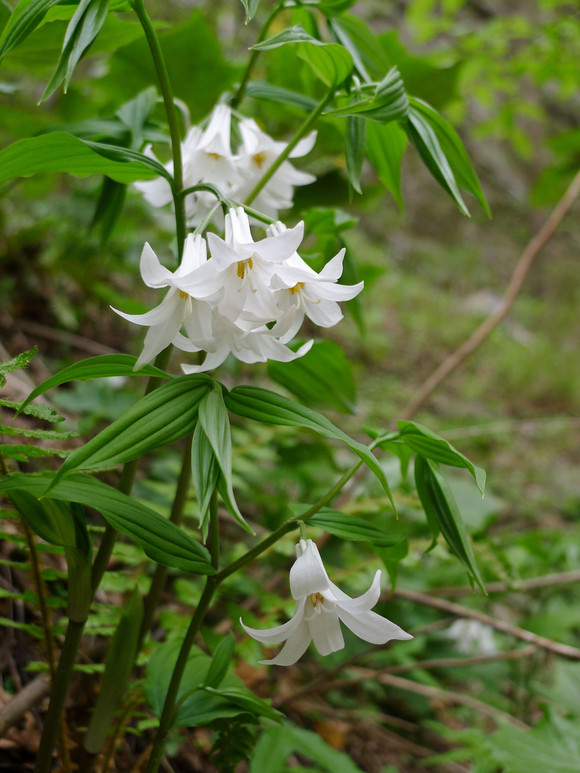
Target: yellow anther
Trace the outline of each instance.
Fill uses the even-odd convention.
[[[179,290],[179,294],[182,299],[186,299],[186,298],[190,297],[189,294],[181,290]]]
[[[290,294],[293,295],[298,292],[302,289],[304,288],[305,284],[304,282],[298,282],[296,285],[290,288],[289,289]]]
[[[317,607],[316,606],[318,602],[323,603],[324,603],[324,597],[318,592],[316,593],[310,594],[310,600],[313,607]]]
[[[207,152],[206,155],[215,160],[219,160],[223,157],[220,154],[212,152]]]
[[[239,261],[237,264],[237,274],[239,278],[244,279],[247,270],[251,270],[253,267],[253,262],[252,257],[248,259],[243,261]]]
[[[252,160],[261,168],[263,164],[266,159],[266,152],[264,151],[260,151],[252,156]]]

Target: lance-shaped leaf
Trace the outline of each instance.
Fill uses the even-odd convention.
[[[430,460],[418,455],[415,460],[415,480],[418,494],[434,537],[434,543],[440,530],[451,550],[464,565],[470,577],[486,592],[465,527],[452,492],[446,480],[437,468],[437,464]]]
[[[473,476],[482,495],[485,487],[486,475],[485,471],[475,465],[466,457],[454,448],[451,443],[417,422],[407,421],[398,421],[399,435],[401,440],[410,448],[428,459],[450,466],[468,469]]]
[[[21,0],[16,7],[5,26],[0,39],[0,61],[7,54],[23,42],[38,26],[43,20],[48,10],[55,5],[64,1],[62,0]]]
[[[271,391],[251,386],[243,386],[235,388],[225,395],[226,407],[235,414],[269,424],[302,427],[311,429],[325,437],[342,441],[355,452],[377,477],[395,510],[395,506],[383,468],[368,447],[351,438],[322,415]]]
[[[242,3],[246,12],[245,21],[246,25],[252,20],[256,13],[260,2],[260,0],[241,0]]]
[[[360,179],[365,156],[366,140],[366,131],[367,125],[365,119],[359,116],[348,116],[346,120],[345,141],[345,157],[347,170],[350,184],[357,193],[362,194]]]
[[[96,509],[114,529],[128,536],[140,545],[148,556],[159,563],[192,573],[206,575],[215,573],[208,551],[186,532],[153,510],[114,488],[88,475],[74,473],[48,494],[48,489],[54,474],[25,474],[17,473],[0,478],[0,492],[12,497],[13,493],[25,491],[37,498],[43,497],[42,502],[53,499],[66,502],[74,502]]]
[[[318,78],[330,88],[337,88],[349,77],[352,71],[354,64],[351,54],[341,45],[334,43],[325,43],[311,36],[299,24],[287,29],[275,36],[253,46],[254,50],[262,51],[280,47],[287,44],[297,44],[297,55],[308,64]]]
[[[219,466],[211,445],[199,421],[195,429],[192,442],[192,476],[197,495],[201,530],[204,541],[206,540],[209,526],[209,504],[219,477]]]
[[[223,482],[220,492],[228,509],[237,521],[249,532],[253,532],[244,519],[236,503],[232,480],[232,453],[231,434],[229,418],[224,402],[221,388],[218,383],[214,382],[213,387],[201,400],[199,408],[199,421],[210,444],[220,469]]]
[[[83,515],[77,510],[73,511],[69,503],[50,499],[39,501],[24,485],[26,478],[20,476],[23,485],[22,489],[13,489],[10,494],[10,499],[25,523],[34,533],[49,544],[67,547],[79,547],[85,549],[90,543]],[[46,478],[43,486],[46,488]]]
[[[372,97],[356,101],[346,106],[325,112],[325,115],[340,116],[361,116],[367,119],[383,124],[396,120],[401,120],[407,117],[409,110],[409,102],[402,79],[397,68],[393,67],[376,87]]]
[[[57,485],[62,478],[74,470],[101,468],[131,461],[158,447],[170,444],[192,432],[195,426],[200,402],[211,386],[211,379],[203,373],[177,378],[161,386],[142,398],[118,419],[83,446],[72,453],[63,464],[54,478],[51,488]]]
[[[218,688],[225,676],[232,658],[235,646],[235,639],[230,632],[218,645],[214,654],[208,671],[203,683],[204,687]]]
[[[127,690],[136,658],[140,631],[143,618],[143,603],[139,590],[135,588],[127,604],[124,608],[108,652],[105,668],[97,700],[88,730],[84,738],[84,747],[89,753],[98,754],[111,728],[111,719],[115,714]]]
[[[369,159],[376,171],[379,179],[395,199],[400,208],[403,208],[401,169],[402,160],[407,146],[407,136],[396,122],[381,124],[372,122],[367,125],[367,138],[366,151]]]
[[[441,146],[437,135],[429,122],[422,113],[414,106],[410,106],[407,120],[402,124],[408,136],[428,170],[443,189],[447,191],[454,200],[462,213],[469,217],[469,211],[462,197],[450,163]]]
[[[324,508],[307,520],[307,524],[323,529],[331,534],[345,540],[364,541],[379,547],[390,547],[400,542],[400,537],[391,538],[377,527],[358,517],[347,515],[341,512],[328,508]]]
[[[138,375],[143,376],[163,378],[173,378],[168,373],[152,365],[146,365],[137,372],[133,371],[137,358],[127,354],[112,354],[92,357],[73,364],[51,377],[34,389],[21,405],[18,412],[24,411],[30,402],[54,387],[73,381],[80,381],[121,376],[125,377]]]
[[[81,0],[67,28],[64,39],[62,52],[55,71],[43,94],[42,101],[46,100],[64,81],[64,91],[66,92],[76,65],[96,38],[107,17],[109,6],[109,0]]]
[[[153,179],[161,175],[167,178],[168,173],[162,165],[144,155],[128,149],[117,148],[105,144],[85,141],[65,132],[51,132],[40,136],[19,140],[0,151],[0,184],[15,178],[31,176],[41,172],[65,172],[77,177],[86,177],[93,174],[102,174],[122,183]]]
[[[318,105],[317,101],[309,97],[298,92],[271,84],[265,81],[254,81],[249,83],[246,88],[246,95],[253,98],[296,107],[311,113]]]

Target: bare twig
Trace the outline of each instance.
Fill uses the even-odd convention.
[[[414,415],[444,379],[461,365],[463,361],[479,347],[491,332],[509,312],[521,288],[533,261],[552,236],[562,220],[580,193],[580,170],[574,178],[564,195],[540,230],[527,245],[517,263],[502,301],[499,306],[461,346],[443,361],[421,386],[417,393],[400,414],[400,419],[407,419]]]
[[[515,580],[511,582],[501,582],[487,583],[485,587],[488,594],[508,592],[521,592],[563,584],[580,582],[580,570],[571,571],[551,574],[527,580]],[[429,590],[429,595],[440,596],[458,596],[473,595],[473,589],[469,586],[463,586],[461,587],[446,587]]]
[[[118,350],[109,347],[97,342],[78,335],[48,327],[38,323],[27,320],[19,320],[17,324],[24,331],[36,336],[46,339],[64,343],[82,351],[96,355],[117,354]]]
[[[3,737],[7,730],[18,722],[34,705],[47,696],[50,690],[50,678],[48,674],[41,674],[28,684],[5,705],[0,711],[0,737]]]
[[[523,658],[530,657],[539,650],[535,645],[516,650],[510,650],[487,655],[482,655],[465,658],[445,658],[417,661],[413,663],[388,667],[380,670],[382,674],[399,674],[419,669],[426,669],[468,667],[475,665],[486,664],[501,661],[517,660]]]
[[[397,589],[391,596],[395,598],[405,599],[426,606],[437,609],[447,614],[452,614],[459,618],[470,618],[492,627],[496,630],[524,641],[568,659],[580,660],[580,649],[575,647],[557,642],[484,614],[445,600],[433,597],[427,594],[411,590]]]

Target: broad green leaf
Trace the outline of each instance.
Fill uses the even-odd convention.
[[[246,12],[245,20],[245,24],[248,24],[254,17],[259,6],[260,0],[241,0],[242,3]]]
[[[44,502],[49,499],[67,502],[75,502],[99,511],[113,528],[136,541],[150,558],[162,564],[195,574],[215,574],[208,551],[184,531],[155,511],[132,498],[88,475],[73,474],[59,484],[57,488],[47,493],[53,477],[53,473],[40,475],[16,473],[0,478],[0,492],[11,496],[14,491],[25,491]]]
[[[329,27],[336,40],[349,51],[354,61],[354,65],[365,82],[380,81],[389,69],[389,63],[380,44],[371,29],[360,19],[350,14],[345,14],[338,17],[329,19]]]
[[[111,719],[115,714],[127,690],[136,659],[140,633],[143,617],[143,601],[138,588],[136,587],[123,610],[108,651],[104,672],[96,704],[83,743],[84,747],[89,753],[96,754],[100,751],[111,728]]]
[[[330,16],[342,13],[355,5],[358,0],[320,0],[317,6],[320,11],[326,15]]]
[[[454,200],[462,213],[469,217],[469,212],[462,197],[450,163],[442,149],[436,133],[430,123],[420,111],[414,106],[410,106],[408,118],[402,125],[408,136],[427,168],[435,179],[449,194]]]
[[[63,477],[74,470],[91,469],[119,464],[133,460],[158,447],[172,443],[192,432],[197,419],[199,403],[211,387],[211,379],[203,374],[195,374],[174,379],[141,398],[123,415],[80,448],[75,450],[67,459],[56,474],[51,487],[56,486]]]
[[[316,75],[321,80],[329,87],[339,87],[350,75],[353,68],[353,61],[351,55],[343,46],[332,43],[327,44],[311,36],[300,25],[296,25],[254,46],[254,50],[262,51],[280,47],[287,44],[297,44],[297,55],[308,64]]]
[[[347,171],[350,183],[352,187],[357,193],[362,194],[360,183],[360,177],[365,156],[366,140],[366,131],[367,125],[365,119],[359,116],[348,116],[346,120],[345,135],[345,156]]]
[[[407,139],[404,132],[397,123],[393,122],[381,125],[371,121],[367,126],[367,143],[366,148],[369,159],[374,167],[381,182],[393,196],[402,210],[403,204],[401,184],[401,164],[407,145]]]
[[[501,727],[488,738],[488,748],[495,761],[508,773],[530,773],[530,771],[543,771],[551,773],[576,773],[580,768],[580,734],[576,717],[569,719],[558,716],[555,712],[551,712],[530,730],[524,730],[510,726]]]
[[[305,356],[293,361],[285,363],[268,361],[269,376],[307,405],[354,413],[354,404],[356,400],[356,387],[350,364],[340,345],[330,341],[317,341]]]
[[[82,381],[119,376],[131,376],[138,375],[162,378],[171,378],[168,374],[152,365],[146,365],[137,372],[134,371],[136,357],[124,354],[115,354],[113,355],[104,355],[92,357],[76,363],[67,367],[44,382],[33,390],[19,408],[19,412],[27,412],[26,409],[30,402],[54,387],[73,381]]]
[[[123,210],[127,189],[126,185],[117,182],[104,176],[90,228],[93,229],[100,223],[101,239],[100,237],[101,250],[104,251],[113,230]]]
[[[224,637],[218,645],[211,661],[211,665],[203,682],[204,687],[218,688],[225,676],[231,662],[235,647],[235,639],[230,632],[226,637]]]
[[[234,518],[248,531],[253,532],[246,523],[236,503],[232,480],[232,453],[231,434],[229,418],[224,402],[221,387],[217,382],[213,382],[213,388],[204,395],[199,406],[199,421],[212,448],[223,477],[226,494],[225,502]]]
[[[44,18],[48,10],[63,0],[22,0],[18,4],[7,23],[0,38],[0,60],[28,37],[38,26]]]
[[[55,71],[45,90],[41,101],[47,99],[64,81],[64,92],[66,93],[74,70],[81,58],[99,33],[107,17],[109,6],[109,0],[81,0],[70,22],[65,35],[62,52]]]
[[[409,102],[403,82],[396,67],[390,70],[382,81],[376,85],[375,93],[371,97],[353,102],[343,107],[327,111],[324,115],[335,116],[361,116],[367,119],[383,124],[396,120],[400,121],[408,115],[409,109]]]
[[[410,102],[415,111],[425,119],[433,130],[439,142],[442,151],[448,161],[459,187],[468,192],[473,194],[487,214],[491,217],[491,212],[475,171],[461,139],[450,123],[431,106],[419,99],[411,98]]]
[[[3,386],[6,382],[5,374],[27,367],[30,363],[38,351],[36,346],[29,350],[25,351],[8,361],[2,362],[0,364],[0,386]]]
[[[400,541],[398,537],[394,539],[390,537],[378,528],[364,520],[329,508],[324,508],[308,520],[308,524],[323,529],[331,534],[345,540],[363,541],[368,542],[378,547],[391,547]]]
[[[403,538],[390,547],[382,547],[376,548],[377,554],[383,563],[388,573],[392,592],[396,588],[398,573],[400,563],[408,554],[409,543],[407,539]]]
[[[153,179],[161,174],[162,169],[165,177],[167,173],[160,164],[150,164],[153,160],[135,153],[131,158],[129,150],[119,148],[115,149],[115,158],[111,159],[111,152],[107,157],[107,149],[114,147],[84,141],[70,134],[63,132],[52,132],[40,136],[18,140],[0,152],[0,184],[18,177],[29,177],[41,172],[65,172],[77,177],[86,177],[93,174],[102,174],[122,183]]]
[[[379,480],[395,511],[395,507],[387,480],[383,469],[368,447],[351,438],[322,415],[270,391],[251,386],[244,386],[235,388],[225,395],[225,403],[228,409],[238,415],[251,419],[271,424],[309,428],[325,437],[342,441],[356,453],[375,475]]]
[[[465,527],[449,485],[437,468],[436,463],[417,454],[414,468],[417,491],[434,538],[434,544],[440,530],[452,551],[463,564],[471,578],[486,592]]]
[[[81,623],[85,622],[88,616],[93,597],[92,578],[91,580],[92,566],[90,555],[76,547],[65,546],[64,550],[67,563],[68,576],[67,591],[67,615],[72,621]]]
[[[207,687],[203,689],[210,694],[220,698],[237,707],[243,711],[248,712],[257,716],[263,716],[279,722],[283,716],[280,712],[272,708],[269,702],[256,696],[246,688],[229,687],[221,687],[218,689]]]
[[[219,476],[219,466],[211,445],[199,421],[195,428],[192,444],[192,476],[197,496],[199,510],[200,524],[204,541],[207,537],[209,522],[209,504]]]
[[[297,107],[308,112],[312,112],[317,106],[317,102],[303,94],[282,87],[276,86],[265,81],[255,81],[248,83],[246,89],[246,96],[252,97],[256,99]]]
[[[401,440],[411,449],[419,453],[424,457],[449,466],[467,469],[473,476],[482,495],[485,488],[486,474],[484,470],[476,466],[466,457],[458,451],[446,440],[417,422],[409,421],[397,421]]]
[[[144,141],[144,134],[146,123],[151,116],[156,106],[158,99],[158,93],[156,87],[151,87],[142,91],[133,99],[124,104],[116,113],[116,115],[130,131],[132,139],[131,144],[132,149],[139,151]]]
[[[10,498],[14,506],[28,527],[43,540],[52,545],[75,547],[85,545],[88,540],[88,535],[84,540],[78,531],[84,529],[86,535],[86,525],[84,521],[79,521],[79,511],[73,511],[69,503],[52,500],[39,501],[35,496],[24,488],[11,491]]]

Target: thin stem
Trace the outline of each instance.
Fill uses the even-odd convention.
[[[178,117],[168,71],[156,32],[145,8],[144,0],[132,0],[131,4],[142,26],[150,49],[162,94],[170,132],[173,163],[173,189],[176,229],[178,260],[182,256],[186,233],[185,203],[184,198],[180,195],[183,188],[183,169],[181,149],[181,139],[179,129]]]
[[[55,740],[61,726],[62,713],[68,690],[68,686],[74,667],[77,652],[83,633],[85,622],[77,622],[69,620],[55,678],[49,709],[45,718],[45,723],[39,747],[34,773],[49,773],[52,766],[52,754]]]
[[[249,206],[285,161],[301,139],[310,129],[315,123],[328,103],[332,100],[335,90],[333,86],[315,109],[305,120],[298,129],[295,135],[275,161],[267,170],[247,197],[245,202]]]
[[[259,55],[260,51],[253,49],[247,66],[239,86],[231,102],[231,107],[234,109],[238,107],[244,96],[247,85]],[[272,10],[261,30],[256,43],[257,44],[263,41],[266,37],[270,26],[276,17],[284,8],[285,3],[282,1]]]

